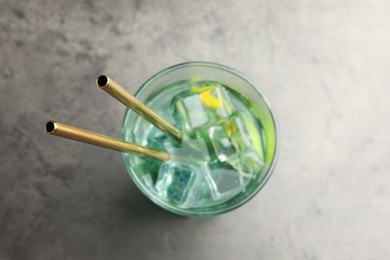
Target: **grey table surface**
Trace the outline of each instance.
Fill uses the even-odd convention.
[[[390,259],[390,187],[390,123],[390,1],[384,0],[209,1],[127,0],[107,1],[48,1],[0,1],[0,259],[320,259]],[[146,199],[131,181],[118,153],[46,135],[43,130],[44,121],[51,119],[118,137],[124,107],[95,86],[95,78],[104,71],[134,92],[147,78],[165,67],[188,60],[208,60],[234,67],[256,81],[271,102],[279,120],[281,145],[279,160],[275,171],[269,182],[257,196],[241,208],[221,216],[203,219],[182,218],[164,211]]]

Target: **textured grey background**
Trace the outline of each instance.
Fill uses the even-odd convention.
[[[390,188],[390,136],[389,131],[390,93],[390,1],[386,0],[209,1],[127,0],[109,1],[56,1],[40,0],[32,1],[0,0],[0,255],[0,259],[308,259],[390,259]],[[246,205],[228,214],[208,219],[188,219],[175,216],[160,209],[145,198],[131,182],[118,153],[46,135],[43,130],[44,121],[51,119],[118,137],[124,108],[94,85],[95,77],[104,71],[133,92],[151,75],[168,66],[188,60],[208,60],[228,65],[242,71],[258,83],[273,105],[278,117],[281,131],[281,149],[278,165],[270,181],[260,193]]]

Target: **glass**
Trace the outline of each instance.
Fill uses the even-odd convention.
[[[123,140],[161,150],[167,150],[171,155],[171,160],[164,162],[127,153],[122,154],[128,172],[137,187],[151,200],[164,209],[183,216],[213,216],[235,209],[255,196],[265,184],[272,172],[276,162],[278,146],[278,133],[274,116],[267,101],[252,82],[234,69],[218,64],[206,62],[187,62],[170,67],[158,73],[145,82],[135,95],[140,100],[173,125],[182,131],[186,137],[182,143],[178,143],[132,111],[127,109],[124,116],[121,135]]]

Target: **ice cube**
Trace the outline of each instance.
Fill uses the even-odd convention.
[[[255,178],[256,176],[264,166],[264,161],[255,150],[250,150],[240,154],[240,161],[241,167],[240,165],[241,171],[241,175],[246,176],[250,178]]]
[[[181,129],[187,133],[191,133],[195,130],[205,126],[210,126],[214,124],[220,119],[229,117],[235,109],[232,107],[229,96],[225,88],[216,83],[215,83],[204,86],[193,86],[190,90],[182,92],[174,98],[171,105],[175,119]]]
[[[239,113],[234,113],[231,117],[225,120],[220,123],[210,127],[207,131],[208,132],[206,138],[211,145],[210,154],[212,154],[221,162],[225,162],[229,160],[229,158],[233,157],[242,152],[248,150],[251,146],[251,142],[246,125],[244,120]],[[205,138],[204,133],[202,138]]]
[[[237,146],[238,144],[240,151],[246,150],[248,148],[252,145],[251,139],[249,134],[248,131],[247,125],[244,118],[242,116],[240,112],[236,111],[237,112],[234,112],[230,118],[230,122],[228,126],[225,127],[227,130],[229,136],[231,136],[231,139],[235,140]]]
[[[211,153],[215,154],[215,155],[219,161],[224,162],[228,159],[228,157],[235,154],[237,149],[237,148],[232,140],[231,140],[226,131],[224,125],[216,125],[214,126],[213,126],[208,129],[208,133],[210,142],[212,145],[212,149]]]
[[[264,162],[255,150],[249,150],[239,153],[229,158],[226,162],[211,162],[209,171],[204,171],[207,181],[209,182],[211,193],[215,200],[220,200],[229,199],[244,191],[249,182],[256,178],[264,165]]]
[[[202,163],[207,162],[210,160],[208,149],[206,144],[203,139],[194,139],[184,138],[179,146],[175,147],[175,149],[171,152],[171,156],[172,160],[179,162],[183,164],[190,164],[197,165],[198,168]]]
[[[249,183],[250,179],[245,179],[241,177],[237,170],[227,163],[218,162],[210,164],[210,170],[207,172],[205,172],[205,176],[210,186],[211,193],[215,201],[216,200],[226,200],[230,199],[234,196],[243,191],[248,183]]]
[[[194,187],[194,193],[192,197],[191,195],[191,200],[188,201],[188,204],[190,204],[194,207],[205,207],[210,206],[215,204],[214,195],[213,197],[209,182],[205,179],[203,175],[202,176],[202,181],[199,182],[199,186],[198,184],[197,187]]]
[[[258,152],[252,149],[239,153],[235,156],[231,157],[227,162],[229,164],[238,171],[238,172],[242,181],[244,177],[245,178],[254,179],[264,166],[264,159],[259,156]]]
[[[190,192],[192,186],[196,180],[198,174],[194,168],[188,165],[181,164],[176,162],[168,161],[161,165],[157,181],[155,185],[155,189],[160,196],[164,198],[168,201],[175,204],[179,205],[185,203],[187,199]]]
[[[208,147],[211,160],[209,165],[211,170],[207,173],[206,177],[210,185],[213,196],[218,200],[231,198],[243,190],[249,182],[257,176],[264,164],[262,159],[252,146],[252,142],[249,133],[245,120],[239,112],[234,112],[230,117],[217,124],[212,126],[207,129],[207,133],[204,131],[199,131],[201,137],[205,139]]]
[[[208,180],[206,176],[210,176],[210,171],[209,166],[207,161],[196,164],[197,172],[197,178],[192,185],[191,189],[188,194],[186,202],[181,205],[181,207],[185,208],[189,206],[192,207],[205,207],[217,204],[215,201],[216,196],[214,195],[217,191],[215,189],[215,185]]]

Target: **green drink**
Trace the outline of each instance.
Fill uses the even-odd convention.
[[[178,214],[188,216],[206,216],[220,214],[238,207],[254,196],[265,183],[272,171],[275,162],[277,150],[277,132],[273,115],[267,103],[248,80],[232,69],[216,64],[200,62],[178,64],[161,72],[146,82],[135,96],[184,134],[183,140],[178,142],[130,110],[126,111],[122,128],[122,139],[155,149],[168,151],[172,158],[164,162],[149,158],[124,153],[123,158],[131,177],[144,194],[161,207]]]

